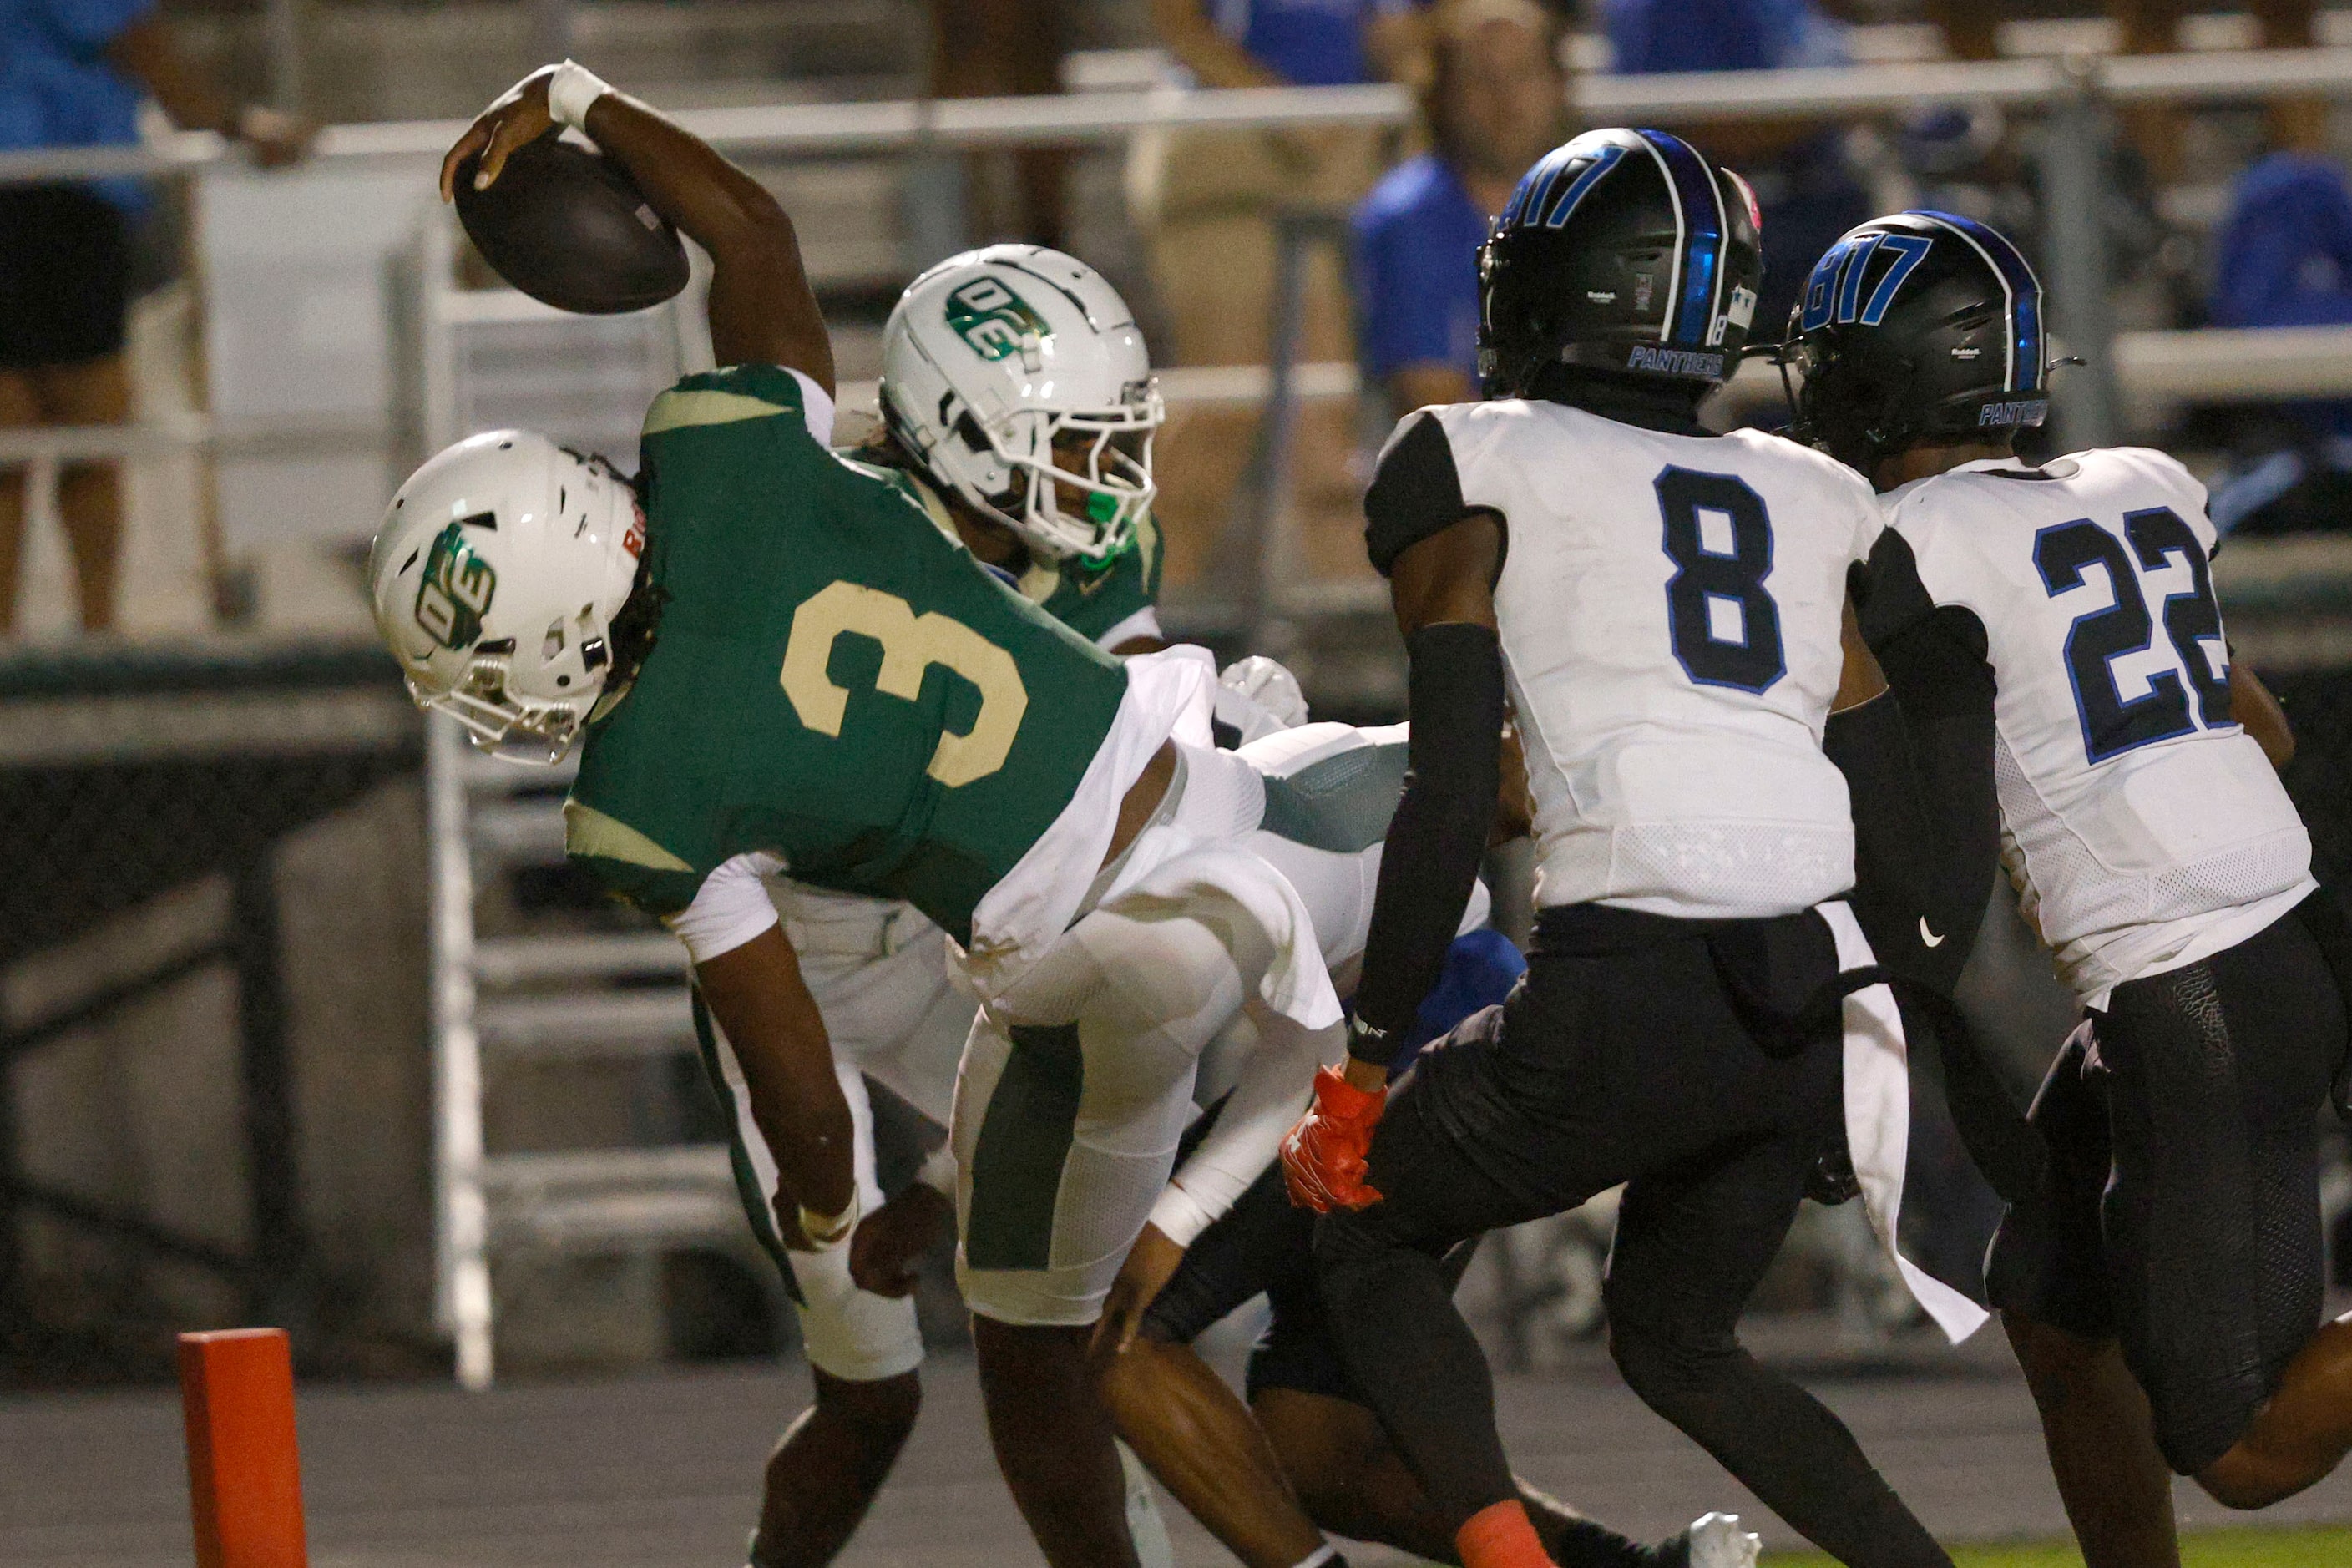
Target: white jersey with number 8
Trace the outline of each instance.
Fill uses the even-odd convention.
[[[1452,465],[1463,508],[1490,509],[1504,518],[1508,545],[1494,594],[1506,676],[1527,754],[1538,846],[1539,904],[1595,901],[1680,918],[1746,918],[1793,913],[1852,889],[1854,843],[1845,783],[1820,745],[1842,670],[1841,619],[1849,567],[1865,559],[1883,525],[1873,496],[1856,475],[1815,452],[1762,432],[1685,436],[1646,429],[1550,402],[1503,401],[1435,408],[1409,418],[1382,457],[1384,464]]]

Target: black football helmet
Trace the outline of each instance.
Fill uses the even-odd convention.
[[[1480,369],[1487,397],[1525,396],[1538,374],[1554,363],[1712,384],[1727,379],[1746,344],[1762,268],[1754,194],[1735,173],[1712,164],[1680,137],[1652,130],[1607,129],[1585,132],[1549,153],[1525,174],[1480,251]]]
[[[2000,436],[2045,422],[2049,367],[2040,284],[2021,253],[2000,233],[1970,218],[1919,209],[1874,219],[1846,233],[1816,264],[1789,324],[1789,360],[1803,372],[1791,433],[1866,473],[1880,458],[1925,441]]]

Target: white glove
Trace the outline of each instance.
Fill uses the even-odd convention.
[[[1296,676],[1277,660],[1254,654],[1229,665],[1219,677],[1214,710],[1217,721],[1240,731],[1242,744],[1307,723],[1308,707]]]

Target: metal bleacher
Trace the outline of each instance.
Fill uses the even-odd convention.
[[[436,1188],[440,1215],[436,1316],[455,1342],[458,1380],[469,1388],[488,1386],[495,1370],[493,1259],[520,1253],[656,1253],[686,1247],[751,1248],[723,1143],[489,1152],[485,1131],[506,1068],[577,1069],[694,1054],[684,951],[667,931],[572,930],[489,934],[480,929],[508,878],[561,868],[565,858],[562,801],[575,767],[520,768],[476,752],[452,721],[430,721],[426,763],[436,1079]],[[699,286],[657,309],[614,319],[562,315],[510,290],[459,289],[457,237],[439,205],[421,211],[415,242],[396,279],[408,351],[404,400],[417,449],[427,453],[474,430],[513,425],[536,428],[633,464],[637,419],[653,395],[678,375],[711,363]]]

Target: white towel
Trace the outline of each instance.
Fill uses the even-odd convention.
[[[1988,1321],[1989,1312],[1965,1295],[1932,1277],[1902,1257],[1897,1247],[1897,1227],[1906,1172],[1910,1116],[1907,1045],[1893,990],[1884,983],[1851,994],[1843,1002],[1844,1112],[1851,1159],[1871,1223],[1913,1296],[1954,1344],[1966,1340]],[[1845,973],[1872,965],[1875,957],[1851,909],[1841,900],[1816,906],[1833,933],[1840,971]]]

